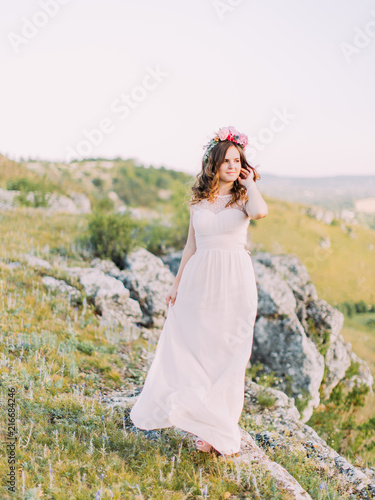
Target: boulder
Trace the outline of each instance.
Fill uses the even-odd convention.
[[[149,327],[163,327],[168,308],[166,301],[166,297],[173,283],[175,278],[171,271],[166,267],[161,259],[143,248],[141,248],[132,252],[126,257],[125,268],[120,274],[114,269],[109,272],[124,284],[129,289],[132,298],[138,301],[143,312],[142,324]]]
[[[51,291],[60,293],[68,298],[69,301],[74,307],[82,302],[82,295],[80,291],[74,287],[68,285],[65,281],[56,279],[50,276],[46,276],[42,278],[43,284]]]
[[[252,364],[258,361],[264,365],[267,369],[275,372],[281,378],[280,388],[289,395],[296,398],[302,395],[309,398],[307,405],[302,413],[302,420],[307,421],[312,414],[313,408],[318,406],[320,401],[319,389],[324,373],[324,358],[318,351],[314,343],[308,338],[295,314],[294,313],[285,318],[267,318],[261,315],[255,323],[253,348],[250,360]]]
[[[345,375],[345,373],[350,364],[351,360],[350,356],[351,346],[345,343],[344,339],[340,334],[344,320],[343,314],[325,301],[320,299],[316,299],[309,302],[306,307],[307,320],[310,324],[306,330],[308,335],[312,335],[312,340],[319,343],[324,337],[328,339],[328,347],[325,351],[325,359],[326,371],[324,383],[322,385],[324,397],[328,397],[332,390]]]
[[[120,324],[125,327],[131,327],[141,321],[142,317],[142,312],[137,301],[131,298],[129,290],[117,279],[107,275],[101,270],[94,268],[85,268],[74,267],[64,269],[70,276],[77,277],[84,288],[85,292],[94,304],[98,311],[106,321]]]
[[[296,307],[296,301],[291,289],[283,278],[273,269],[259,262],[255,261],[253,265],[257,283],[258,297],[258,307],[257,316],[287,315],[294,314]]]

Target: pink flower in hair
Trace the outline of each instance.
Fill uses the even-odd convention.
[[[235,127],[231,126],[228,127],[230,134],[234,136],[239,135],[239,133]]]
[[[229,128],[225,127],[224,127],[220,129],[218,133],[220,141],[225,141],[229,134],[230,133]]]
[[[246,147],[248,143],[248,139],[247,135],[243,134],[240,134],[238,142],[239,142],[239,144],[243,145],[244,149]]]

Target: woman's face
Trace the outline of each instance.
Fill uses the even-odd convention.
[[[238,150],[235,146],[230,146],[226,152],[225,158],[223,162],[220,166],[218,170],[219,176],[219,180],[225,183],[233,183],[239,176],[241,169],[241,165],[240,154]]]

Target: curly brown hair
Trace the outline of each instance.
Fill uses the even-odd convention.
[[[218,171],[225,158],[227,150],[232,146],[236,147],[240,154],[241,167],[246,168],[253,171],[254,175],[254,181],[259,180],[260,176],[255,169],[248,162],[245,156],[243,149],[232,141],[227,140],[218,142],[212,149],[206,162],[202,159],[202,170],[196,176],[197,179],[191,189],[193,194],[190,200],[190,205],[195,204],[204,199],[207,199],[211,202],[213,202],[219,190],[219,176]],[[229,206],[240,201],[248,202],[247,188],[239,183],[238,179],[235,179],[231,193],[232,197],[226,206]]]

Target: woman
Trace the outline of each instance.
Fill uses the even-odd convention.
[[[245,249],[249,218],[260,219],[267,215],[268,209],[254,182],[260,177],[247,161],[244,154],[248,138],[233,127],[221,128],[208,145],[202,163],[202,169],[192,189],[193,195],[190,201],[190,222],[187,240],[175,280],[167,296],[168,312],[151,365],[142,390],[130,413],[133,423],[140,429],[151,429],[175,426],[197,436],[196,447],[202,451],[215,450],[223,455],[237,453],[240,448],[240,431],[238,423],[244,405],[244,381],[246,367],[251,355],[258,298],[254,272],[250,252]]]

